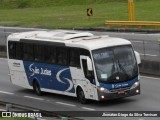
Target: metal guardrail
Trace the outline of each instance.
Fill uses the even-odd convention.
[[[115,25],[123,26],[127,27],[128,26],[139,26],[140,29],[142,26],[152,26],[156,27],[160,26],[160,22],[148,21],[110,21],[106,20],[105,23],[109,28],[110,28]]]
[[[3,112],[22,112],[22,113],[26,111],[27,112],[40,113],[45,116],[51,118],[55,119],[54,118],[57,120],[57,119],[62,120],[81,120],[83,119],[72,117],[73,116],[69,116],[65,114],[61,114],[60,111],[55,112],[53,111],[48,111],[35,108],[27,106],[17,104],[1,101],[0,102],[0,106],[2,106],[6,108],[6,111]],[[38,120],[38,118],[36,117],[34,117],[33,120]],[[13,109],[18,109],[18,111],[14,111]]]
[[[6,46],[2,45],[0,45],[0,51],[2,51],[6,52]]]

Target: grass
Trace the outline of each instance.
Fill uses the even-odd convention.
[[[79,0],[81,1],[73,0],[19,0],[1,0],[0,9],[0,26],[14,26],[29,27],[50,28],[68,28],[89,27],[105,27],[105,20],[128,20],[128,4],[126,0],[86,0]],[[145,21],[160,21],[160,12],[159,14],[160,9],[160,5],[158,0],[135,0],[135,8],[136,20]],[[93,16],[89,17],[87,16],[86,9],[88,8],[92,8],[93,10]]]

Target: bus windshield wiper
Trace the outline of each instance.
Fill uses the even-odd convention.
[[[127,77],[128,78],[132,77],[128,74],[127,73],[125,69],[119,61],[119,59],[116,61],[118,61],[118,65],[119,67]]]
[[[111,71],[112,75],[113,74],[116,72],[114,59],[112,57],[112,63],[113,63]]]

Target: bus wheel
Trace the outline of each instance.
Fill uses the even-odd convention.
[[[83,104],[87,103],[87,101],[84,94],[83,90],[80,88],[79,87],[77,94],[78,100],[81,101],[79,102]]]
[[[33,89],[37,95],[40,95],[38,96],[42,95],[42,94],[39,83],[36,81],[34,81],[33,84]]]

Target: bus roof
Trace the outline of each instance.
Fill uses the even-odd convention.
[[[88,32],[83,32],[60,30],[56,30],[52,31],[32,31],[28,32],[16,33],[11,34],[8,38],[8,41],[19,41],[23,39],[28,40],[32,40],[36,42],[39,41],[53,42],[58,43],[62,43],[66,46],[77,47],[83,48],[91,50],[97,49],[105,47],[108,47],[122,45],[126,45],[131,44],[131,42],[127,40],[119,38],[115,38],[111,37],[104,35],[106,36],[95,36],[92,34]]]

